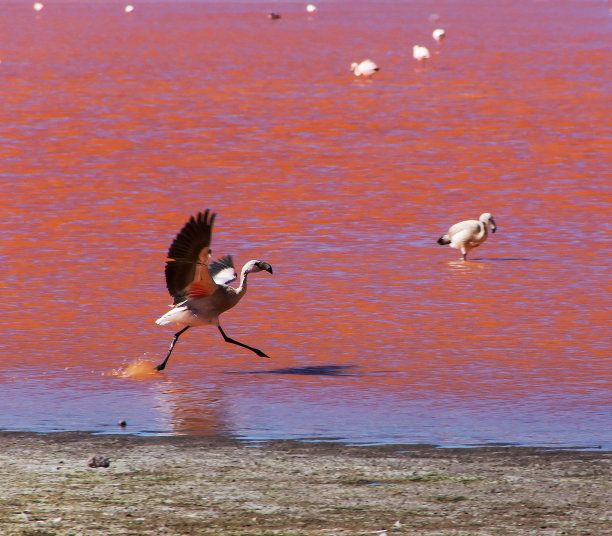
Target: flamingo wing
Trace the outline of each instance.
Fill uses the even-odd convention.
[[[200,283],[198,286],[199,294],[210,295],[216,290],[216,284],[207,268],[210,261],[210,248],[213,224],[216,214],[207,209],[191,217],[174,239],[169,249],[165,272],[167,289],[174,300],[174,304],[182,303],[189,293],[187,288],[194,282]]]
[[[450,227],[447,234],[452,239],[461,232],[463,236],[464,235],[468,236],[472,234],[478,233],[480,228],[478,220],[466,220],[453,225]]]
[[[226,285],[236,280],[238,276],[235,269],[232,256],[227,255],[210,263],[209,268],[210,275],[217,284]]]

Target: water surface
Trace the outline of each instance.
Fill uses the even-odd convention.
[[[313,16],[299,3],[276,3],[283,18],[271,22],[260,3],[141,3],[128,15],[117,3],[53,3],[37,14],[27,2],[4,5],[0,26],[0,196],[0,280],[3,285],[0,388],[0,429],[42,431],[77,430],[149,434],[223,435],[255,440],[282,438],[341,440],[354,443],[427,443],[465,446],[492,443],[610,448],[610,267],[611,240],[609,20],[606,3],[593,1],[531,2],[415,2],[325,2]],[[162,274],[168,244],[189,216],[208,207],[217,211],[212,253],[233,255],[239,265],[254,257],[272,263],[275,273],[251,275],[248,297],[221,318],[227,334],[266,351],[269,361],[223,341],[214,328],[192,329],[181,338],[164,374],[124,375],[134,364],[160,362],[175,331],[153,324],[170,303]],[[435,244],[451,223],[492,211],[500,229],[462,263],[458,251]],[[382,69],[372,80],[355,79],[348,69],[351,61],[372,57]],[[411,55],[414,43],[427,44],[433,56],[427,64],[416,64]],[[439,48],[430,35],[440,25],[448,37]]]

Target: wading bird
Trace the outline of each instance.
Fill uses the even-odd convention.
[[[163,370],[180,335],[190,327],[211,324],[216,326],[226,342],[238,345],[250,350],[262,357],[269,357],[262,351],[237,341],[227,336],[220,325],[218,317],[224,312],[235,306],[247,292],[247,274],[263,271],[273,273],[270,264],[257,260],[249,260],[242,269],[239,286],[236,288],[229,285],[237,276],[231,256],[225,256],[211,263],[211,252],[210,248],[213,224],[216,214],[207,209],[188,220],[170,246],[166,263],[165,272],[167,288],[174,301],[172,309],[155,321],[160,325],[175,323],[182,327],[174,336],[167,355],[163,362],[157,366],[157,370]]]
[[[368,77],[380,70],[376,63],[369,59],[366,59],[360,62],[352,62],[350,69],[356,76],[361,76]]]
[[[418,45],[414,45],[413,48],[413,57],[418,61],[423,61],[430,58],[430,54],[428,49],[426,47]]]
[[[438,28],[433,31],[432,35],[433,39],[437,41],[439,44],[445,38],[446,34],[445,30],[440,28]]]
[[[492,215],[489,213],[482,213],[478,220],[466,220],[458,223],[450,227],[447,234],[440,237],[437,242],[441,245],[449,245],[454,248],[461,250],[463,260],[466,260],[467,254],[471,249],[477,247],[485,241],[488,235],[487,223],[491,228],[491,232],[495,233],[497,227]]]

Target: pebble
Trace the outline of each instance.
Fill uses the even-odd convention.
[[[94,455],[88,462],[88,466],[94,468],[104,467],[105,468],[110,466],[110,459],[106,457],[98,455]]]

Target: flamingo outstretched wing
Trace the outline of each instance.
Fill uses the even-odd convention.
[[[213,224],[216,214],[207,209],[191,217],[174,239],[169,249],[165,272],[167,289],[174,300],[174,304],[184,301],[188,294],[188,287],[195,282],[202,283],[198,287],[205,293],[212,294],[216,288],[216,284],[211,275],[208,268],[211,252],[210,248]]]

